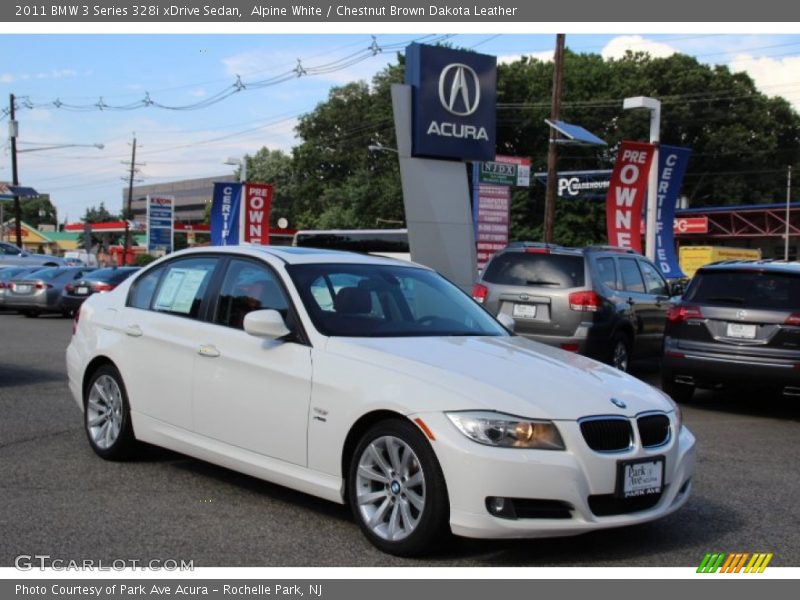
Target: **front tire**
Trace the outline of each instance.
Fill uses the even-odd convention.
[[[348,480],[348,496],[354,516],[362,531],[372,544],[382,551],[399,556],[415,556],[429,552],[448,537],[449,505],[445,481],[438,462],[430,445],[418,428],[409,422],[397,419],[380,422],[366,432],[356,448],[350,464]]]
[[[611,348],[611,352],[609,364],[620,371],[628,372],[630,363],[631,343],[626,335],[619,333],[613,337]]]
[[[137,444],[132,426],[127,395],[120,373],[113,365],[107,364],[97,369],[91,378],[84,394],[84,427],[90,444],[95,453],[103,459],[117,461],[131,458],[137,449]]]

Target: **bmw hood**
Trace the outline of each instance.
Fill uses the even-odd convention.
[[[672,411],[673,405],[662,393],[642,381],[589,358],[515,336],[508,337],[356,338],[330,338],[327,351],[387,369],[387,377],[392,372],[426,382],[459,398],[459,406],[430,406],[431,409],[458,410],[477,409],[497,411],[526,417],[571,420],[593,415],[622,415],[630,417],[645,411]]]

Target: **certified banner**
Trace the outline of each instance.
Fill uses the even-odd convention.
[[[641,215],[647,192],[648,176],[654,152],[654,145],[647,143],[623,141],[619,150],[606,199],[607,209],[607,228],[609,244],[633,249],[642,252],[641,233]]]
[[[675,250],[673,224],[679,193],[691,152],[690,148],[659,145],[659,173],[657,199],[655,251],[655,262],[665,277],[670,278],[679,278],[685,276],[680,267]]]
[[[170,254],[174,248],[173,237],[174,215],[174,198],[147,195],[147,222],[148,240],[147,245],[148,253],[157,255]]]
[[[236,183],[215,182],[211,214],[211,244],[216,246],[235,245],[239,243],[240,211],[242,184]]]
[[[269,245],[269,224],[270,210],[273,193],[273,184],[263,184],[247,183],[244,187],[244,201],[243,222],[242,241],[246,243]]]

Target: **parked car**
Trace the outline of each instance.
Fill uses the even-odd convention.
[[[739,389],[756,387],[763,393],[773,392],[793,397],[800,397],[800,274],[800,263],[788,263],[757,261],[730,261],[704,267],[698,270],[681,301],[670,309],[667,316],[662,373],[662,389],[676,400],[682,402],[691,400],[696,388],[710,388],[720,386]]]
[[[504,314],[514,319],[516,333],[536,341],[586,355],[626,371],[631,359],[659,355],[662,347],[665,320],[673,290],[652,262],[632,250],[605,246],[581,248],[572,248],[534,243],[516,243],[492,256],[473,290],[474,299],[495,315]]]
[[[16,310],[28,317],[36,317],[44,313],[61,313],[68,317],[71,311],[62,306],[62,293],[65,286],[93,270],[87,267],[52,267],[33,270],[33,272],[17,274],[8,282],[6,288],[5,307],[12,310]]]
[[[65,285],[61,297],[61,305],[63,310],[73,314],[89,296],[95,293],[110,291],[134,273],[139,270],[139,267],[109,267],[92,270],[87,268],[88,273],[82,277]]]
[[[8,242],[0,241],[0,266],[6,265],[11,266],[62,266],[66,264],[63,258],[50,255],[30,253]]]
[[[0,308],[5,308],[5,303],[10,281],[13,277],[20,276],[44,269],[45,267],[0,267]]]
[[[381,257],[290,247],[231,246],[189,249],[160,259],[107,294],[94,294],[81,307],[67,352],[69,387],[82,411],[89,444],[100,457],[115,460],[132,456],[139,441],[155,444],[339,503],[349,503],[362,532],[379,549],[402,556],[425,552],[448,532],[475,538],[549,537],[646,522],[671,514],[688,500],[695,463],[695,438],[682,424],[677,406],[665,394],[639,380],[593,360],[515,336],[455,286],[427,267]]]

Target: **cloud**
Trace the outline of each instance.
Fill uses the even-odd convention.
[[[9,73],[4,73],[0,74],[0,83],[11,83],[15,81],[15,79],[13,75]]]
[[[646,39],[638,35],[628,35],[615,37],[607,43],[600,53],[605,60],[623,58],[628,50],[635,52],[645,52],[656,58],[664,58],[673,55],[679,51],[668,44]]]
[[[757,57],[747,54],[741,54],[734,57],[729,64],[730,69],[735,72],[745,71],[755,82],[758,89],[768,96],[781,96],[788,100],[796,110],[800,110],[800,86],[797,81],[797,74],[800,70],[800,55],[796,56],[784,57],[777,59],[769,57]]]
[[[208,93],[205,89],[201,88],[191,90],[187,93],[193,97],[198,98],[202,98],[208,95]]]

